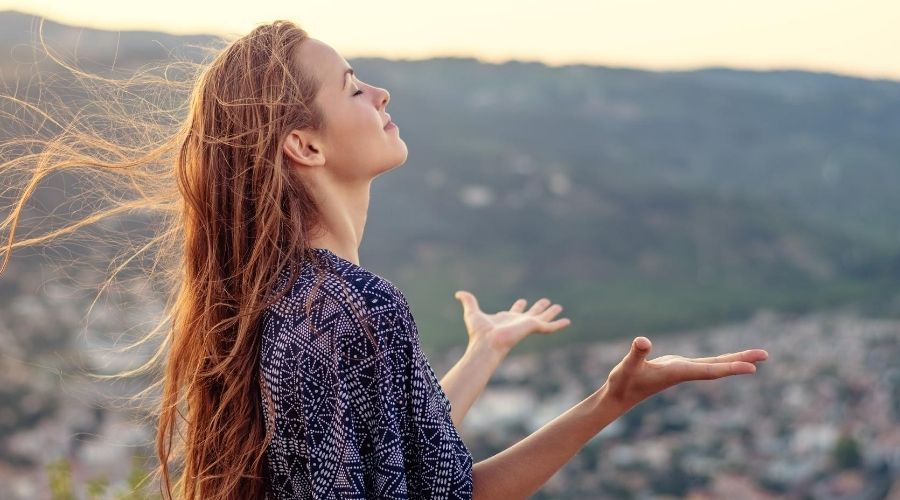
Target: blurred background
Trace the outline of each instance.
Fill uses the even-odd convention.
[[[157,1],[150,3],[0,1],[0,73],[5,95],[42,105],[45,91],[75,104],[86,97],[70,86],[73,76],[36,48],[38,19],[45,18],[43,37],[56,53],[84,71],[124,78],[133,70],[174,57],[200,57],[195,48],[242,35],[260,23],[289,18],[341,52],[362,80],[391,91],[389,111],[410,151],[407,163],[374,183],[360,263],[399,286],[409,299],[423,344],[439,378],[461,357],[467,338],[455,290],[472,291],[486,312],[507,309],[520,296],[532,303],[543,296],[563,305],[572,325],[552,335],[533,335],[511,352],[459,430],[476,462],[497,453],[544,425],[599,387],[638,334],[650,337],[656,355],[704,356],[759,347],[770,353],[755,375],[677,386],[638,405],[591,440],[533,498],[900,499],[900,217],[900,30],[900,5],[889,1],[661,1],[453,2],[267,2],[263,5]],[[91,380],[85,372],[112,373],[141,361],[142,353],[114,354],[111,349],[159,318],[163,296],[139,279],[100,291],[108,248],[68,244],[14,253],[0,285],[0,498],[142,498],[134,486],[152,463],[153,425],[116,401],[141,389],[142,380],[112,384]],[[26,210],[36,220],[76,220],[88,213],[54,211],[86,191],[73,178],[48,177]],[[141,232],[140,214],[102,225],[106,231]],[[0,131],[2,142],[22,132],[7,122]],[[21,117],[21,107],[4,101],[3,111]]]

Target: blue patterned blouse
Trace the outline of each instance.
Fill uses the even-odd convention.
[[[267,499],[472,499],[472,457],[450,418],[451,405],[422,349],[413,315],[403,293],[393,283],[321,247],[312,250],[327,267],[318,284],[314,267],[305,263],[287,295],[266,310],[262,318],[260,364],[262,390],[272,396],[271,408],[263,401],[263,417],[274,414],[273,438],[266,452]],[[285,285],[289,275],[285,269],[278,286]]]

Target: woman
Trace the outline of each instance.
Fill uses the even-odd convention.
[[[230,43],[198,76],[182,128],[142,155],[115,160],[74,154],[68,165],[79,163],[125,178],[137,195],[92,220],[136,208],[160,208],[167,217],[158,241],[171,252],[172,297],[166,317],[173,322],[151,363],[165,361],[158,417],[157,449],[163,497],[212,499],[279,498],[525,498],[534,493],[594,435],[637,403],[677,383],[751,373],[768,354],[760,348],[695,360],[672,355],[647,360],[652,345],[646,337],[635,338],[629,351],[594,393],[529,436],[499,454],[474,464],[456,429],[500,362],[521,339],[535,332],[554,332],[568,325],[568,319],[552,319],[563,309],[543,298],[528,309],[521,298],[507,311],[484,314],[473,295],[460,291],[470,343],[463,357],[439,383],[421,348],[415,323],[404,294],[387,280],[363,268],[357,255],[366,220],[372,179],[406,162],[407,149],[388,113],[389,92],[363,82],[336,51],[289,21],[274,21]],[[1,227],[11,229],[2,271],[13,248],[41,242],[78,226],[13,244],[15,228],[24,197]],[[167,155],[170,151],[174,174],[147,173],[137,168]],[[47,175],[46,167],[33,175],[29,189]],[[65,165],[54,155],[47,164]],[[23,165],[8,161],[5,171]]]

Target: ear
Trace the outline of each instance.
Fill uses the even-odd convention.
[[[284,154],[294,163],[304,166],[322,166],[325,162],[325,158],[322,149],[320,145],[319,136],[312,131],[299,129],[293,129],[286,138],[283,147]]]

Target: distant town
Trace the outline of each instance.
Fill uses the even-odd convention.
[[[759,347],[768,350],[770,359],[758,365],[757,374],[683,384],[644,401],[599,433],[532,498],[546,499],[582,498],[611,499],[643,498],[732,499],[900,499],[900,347],[900,321],[865,318],[846,313],[823,313],[789,317],[762,311],[746,322],[674,334],[648,336],[654,344],[649,359],[666,354],[701,357]],[[476,462],[502,450],[544,425],[595,390],[626,353],[632,336],[618,340],[566,347],[539,354],[509,355],[459,429]],[[64,399],[55,417],[9,439],[6,449],[43,465],[63,455],[71,462],[73,482],[79,485],[102,473],[112,485],[124,485],[135,455],[148,452],[153,428],[122,407],[120,396],[134,393],[139,387],[104,388],[107,400],[87,380],[60,378]],[[44,498],[49,494],[46,468],[3,463],[0,467],[0,498]],[[430,361],[440,377],[461,353],[449,352]]]
[[[585,498],[608,499],[646,498],[731,499],[900,499],[900,321],[868,319],[841,313],[809,315],[789,318],[761,311],[748,322],[674,335],[650,335],[653,346],[649,359],[666,354],[701,357],[759,347],[768,350],[769,360],[759,364],[757,374],[682,384],[643,402],[599,433],[532,498]],[[595,390],[627,352],[632,336],[623,339],[561,349],[541,355],[509,356],[488,387],[466,416],[460,432],[477,462],[509,446],[541,427]],[[441,361],[437,373],[444,373],[454,359]]]

